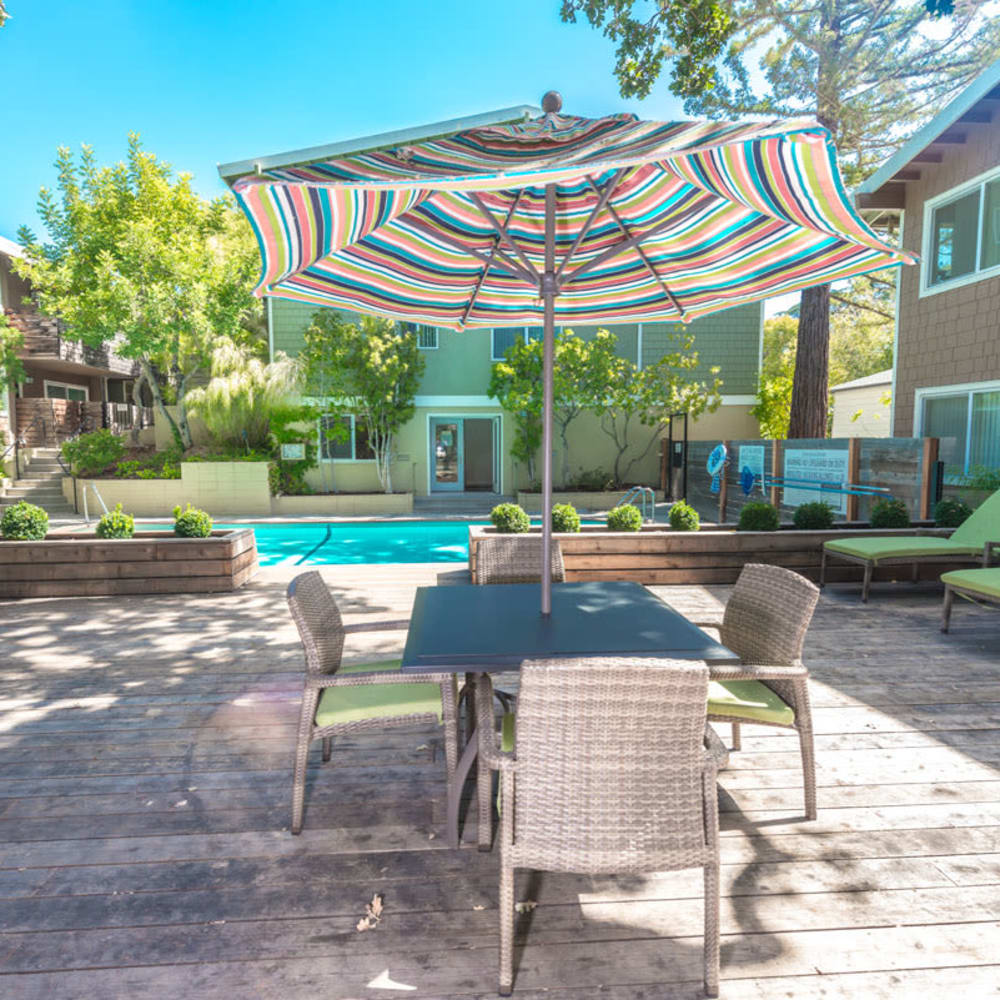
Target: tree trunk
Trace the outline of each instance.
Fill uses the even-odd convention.
[[[183,439],[176,422],[168,410],[163,400],[159,385],[148,361],[143,360],[140,363],[143,374],[150,388],[155,408],[159,411],[166,421],[170,429],[175,442],[179,448],[184,449]]]
[[[827,433],[829,398],[828,378],[830,329],[830,285],[823,285],[804,289],[801,296],[795,369],[788,438],[825,438]]]
[[[141,389],[146,377],[145,374],[140,374],[140,376],[133,381],[132,398],[132,402],[138,411],[141,411],[142,405],[142,396]],[[138,448],[139,444],[140,427],[138,419],[134,419],[129,438],[131,448]]]

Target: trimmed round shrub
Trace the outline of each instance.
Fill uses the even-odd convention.
[[[211,518],[205,511],[193,508],[189,502],[183,510],[178,504],[173,510],[175,521],[174,530],[175,534],[183,537],[196,538],[210,537],[212,531],[213,523]]]
[[[882,499],[873,504],[870,520],[871,527],[884,529],[901,528],[908,528],[911,524],[909,513],[905,504],[902,500],[894,499]]]
[[[490,514],[490,519],[498,533],[524,533],[530,530],[530,518],[520,505],[512,503],[502,503],[493,508]]]
[[[934,506],[934,518],[936,526],[954,528],[959,526],[972,514],[972,508],[960,498],[949,498],[940,499]]]
[[[69,464],[73,474],[79,476],[96,475],[123,458],[126,448],[124,440],[107,429],[100,429],[95,431],[82,434],[64,443],[61,450],[63,458]]]
[[[6,508],[0,521],[0,534],[5,539],[13,541],[39,541],[45,539],[49,525],[49,518],[44,509],[23,500]]]
[[[607,526],[610,531],[631,532],[637,532],[641,530],[642,524],[642,515],[638,507],[631,504],[627,504],[613,508],[607,514]]]
[[[793,522],[795,528],[801,530],[823,530],[831,528],[834,523],[834,511],[832,505],[824,501],[814,501],[800,505],[795,512]]]
[[[552,527],[553,532],[572,533],[579,533],[581,523],[579,515],[574,507],[570,504],[557,504],[552,507],[551,515]]]
[[[669,513],[669,522],[672,529],[679,531],[698,531],[700,526],[700,517],[697,511],[683,500],[672,504]]]
[[[780,525],[778,510],[767,502],[753,502],[747,504],[742,508],[737,526],[737,531],[777,531]]]
[[[133,537],[134,531],[134,520],[132,516],[123,512],[122,504],[118,503],[113,510],[106,513],[100,518],[95,530],[96,537],[107,539],[128,539]]]

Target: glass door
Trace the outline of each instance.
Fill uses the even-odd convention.
[[[431,492],[463,491],[464,486],[463,428],[461,419],[442,419],[432,418],[430,422],[430,444]]]

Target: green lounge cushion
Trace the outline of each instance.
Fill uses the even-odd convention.
[[[440,686],[435,683],[387,683],[326,688],[321,692],[314,723],[319,727],[409,715],[436,715],[440,724],[443,716]],[[342,665],[337,673],[344,675],[384,671],[398,672],[401,668],[401,660]]]
[[[858,538],[824,542],[824,548],[829,551],[837,552],[878,563],[881,559],[918,559],[929,556],[955,555],[960,556],[976,556],[981,554],[982,545],[956,543],[952,538],[944,538],[932,536],[902,536],[894,537],[871,536]]]
[[[951,571],[942,575],[940,580],[944,583],[979,593],[985,596],[1000,600],[1000,567],[985,568]]]
[[[977,507],[966,521],[955,530],[950,540],[956,544],[969,545],[982,550],[987,542],[1000,541],[1000,490],[998,490]]]
[[[515,745],[515,734],[516,718],[515,714],[510,712],[503,715],[501,727],[501,750],[508,753],[513,752]]]
[[[708,714],[736,717],[744,720],[783,725],[793,725],[795,712],[773,691],[760,681],[750,680],[736,681],[710,681],[708,695]]]

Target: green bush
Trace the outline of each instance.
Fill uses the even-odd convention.
[[[677,501],[671,507],[669,513],[669,522],[672,529],[679,531],[698,531],[700,526],[700,517],[697,511],[684,501]]]
[[[100,538],[113,539],[127,539],[132,537],[134,533],[134,520],[132,516],[123,512],[122,504],[118,503],[113,510],[106,513],[100,518],[95,530],[96,536]]]
[[[572,533],[580,532],[580,516],[571,504],[557,504],[552,507],[551,515],[552,527],[553,532]]]
[[[189,502],[183,510],[179,505],[172,510],[175,520],[174,533],[180,536],[195,538],[210,537],[213,524],[211,518],[205,511],[193,508]]]
[[[598,492],[610,490],[614,487],[613,477],[608,473],[599,469],[586,470],[580,469],[576,475],[570,478],[566,485],[566,489],[587,492]]]
[[[610,531],[637,532],[641,530],[642,524],[642,515],[638,507],[631,504],[627,504],[613,508],[607,514],[607,526]]]
[[[752,502],[747,504],[742,508],[737,526],[737,531],[777,531],[780,525],[778,510],[767,502]]]
[[[64,443],[61,450],[64,459],[70,467],[74,475],[82,476],[95,475],[102,472],[109,466],[121,459],[125,452],[125,442],[106,428],[82,434]]]
[[[934,508],[934,519],[937,526],[953,528],[960,526],[972,513],[972,508],[960,498],[943,498],[937,502]]]
[[[47,513],[42,508],[23,501],[6,508],[0,521],[0,534],[5,539],[13,541],[39,541],[44,539],[48,531],[49,521]]]
[[[499,533],[524,533],[530,530],[530,520],[526,512],[519,505],[512,503],[503,503],[494,507],[490,514],[490,520]]]
[[[902,500],[894,499],[882,499],[873,504],[870,520],[871,528],[906,528],[910,526],[910,518],[906,505]]]
[[[834,510],[831,504],[824,501],[814,501],[800,505],[795,512],[793,519],[794,527],[800,530],[823,530],[831,528],[834,522]]]

